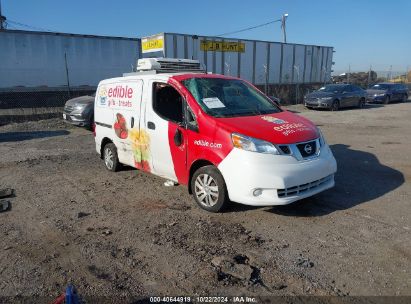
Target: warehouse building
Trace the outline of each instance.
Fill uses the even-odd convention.
[[[0,104],[14,92],[42,92],[69,91],[68,96],[79,95],[94,90],[100,80],[118,76],[135,70],[138,58],[159,57],[197,59],[204,65],[208,72],[223,74],[243,78],[265,89],[282,86],[288,86],[287,93],[291,87],[325,83],[331,80],[333,47],[238,39],[170,33],[164,33],[141,38],[129,38],[15,30],[0,30]],[[9,95],[4,99],[4,93]]]

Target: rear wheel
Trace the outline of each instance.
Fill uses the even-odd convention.
[[[196,202],[201,208],[210,212],[218,212],[224,209],[228,203],[228,197],[225,183],[224,179],[221,174],[216,167],[210,165],[199,168],[194,174],[191,180],[191,188],[194,198]]]
[[[338,100],[334,100],[332,104],[331,110],[334,111],[338,111],[340,107],[340,104]]]
[[[115,145],[113,143],[109,143],[107,144],[106,144],[103,150],[103,157],[106,168],[110,171],[115,172],[119,169],[120,164],[118,158],[117,150]]]
[[[386,95],[388,96],[385,96],[384,100],[384,104],[389,104],[390,102],[390,96]]]
[[[406,94],[404,94],[402,100],[402,102],[407,102],[408,98],[408,95]]]

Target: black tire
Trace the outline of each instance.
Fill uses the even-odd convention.
[[[408,95],[406,94],[404,94],[402,100],[402,102],[407,102],[408,98]]]
[[[109,143],[104,146],[103,151],[103,158],[106,169],[110,171],[115,172],[119,170],[120,164],[118,158],[118,156],[116,147],[113,143]]]
[[[215,166],[210,165],[199,168],[193,175],[190,184],[193,196],[197,204],[203,209],[207,211],[216,213],[222,211],[228,204],[228,196],[225,182],[223,177],[219,171]]]
[[[334,100],[331,107],[331,111],[338,111],[340,108],[340,102],[338,100]]]
[[[88,123],[87,128],[89,131],[93,131],[94,121],[94,115],[92,115],[89,120],[89,125]]]
[[[390,102],[390,96],[386,95],[384,99],[384,104],[389,104]]]
[[[362,109],[363,108],[365,107],[365,103],[366,103],[364,98],[361,98],[358,103],[358,108]]]

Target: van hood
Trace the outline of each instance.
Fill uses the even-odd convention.
[[[238,117],[228,118],[216,118],[218,126],[226,130],[231,133],[236,133],[263,140],[276,144],[289,144],[308,141],[319,137],[318,129],[312,122],[303,117],[287,111],[282,111],[284,112],[255,116]]]

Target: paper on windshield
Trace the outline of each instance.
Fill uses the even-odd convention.
[[[225,105],[220,101],[218,97],[212,97],[208,98],[203,98],[202,100],[205,105],[210,109],[219,108],[225,108]]]

